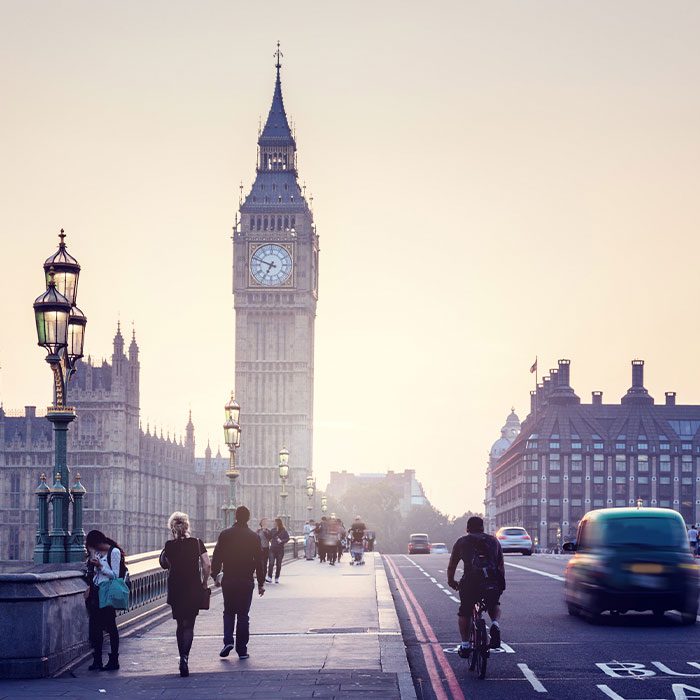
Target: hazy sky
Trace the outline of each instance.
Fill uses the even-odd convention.
[[[50,401],[51,377],[35,338],[31,305],[43,286],[41,263],[56,248],[58,228],[66,227],[69,249],[83,265],[78,302],[88,317],[87,352],[108,357],[118,316],[127,330],[134,321],[142,360],[142,420],[180,433],[191,405],[200,455],[210,435],[215,450],[234,367],[230,235],[242,179],[247,189],[254,175],[258,119],[268,112],[273,89],[275,41],[282,41],[284,101],[296,125],[300,174],[311,192],[322,246],[316,349],[315,469],[322,484],[331,468],[364,471],[415,468],[434,504],[452,513],[482,508],[486,456],[512,404],[522,418],[528,408],[535,354],[544,370],[569,357],[573,387],[587,402],[594,388],[616,402],[630,384],[630,359],[647,360],[647,386],[658,401],[666,390],[677,390],[679,403],[700,403],[698,299],[700,147],[700,2],[615,1],[357,2],[46,2],[0,1],[0,202],[2,241],[0,286],[4,315],[0,340],[0,397],[8,409]]]

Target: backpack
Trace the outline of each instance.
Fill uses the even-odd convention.
[[[482,591],[498,589],[499,576],[495,560],[489,553],[487,541],[484,537],[475,537],[474,548],[471,560],[469,563],[468,582]]]
[[[125,557],[121,556],[120,560],[120,564],[118,577],[124,580],[125,585],[131,590],[131,581],[129,572],[125,562]],[[115,547],[111,547],[108,553],[108,560],[110,563],[111,568],[111,557],[113,550],[114,552]]]

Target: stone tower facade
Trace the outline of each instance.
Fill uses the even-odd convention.
[[[253,186],[240,207],[240,217],[233,235],[233,282],[235,317],[235,394],[241,406],[242,439],[238,459],[241,472],[237,500],[249,506],[254,519],[275,516],[280,512],[280,483],[277,466],[279,449],[286,447],[290,452],[287,508],[292,529],[299,531],[306,514],[305,478],[312,470],[313,393],[314,371],[314,331],[318,290],[318,258],[319,244],[312,213],[298,182],[296,144],[284,109],[278,59],[272,104],[266,123],[259,135],[257,171]]]

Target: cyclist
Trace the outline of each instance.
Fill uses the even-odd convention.
[[[500,543],[495,537],[484,533],[483,518],[474,515],[467,521],[467,535],[458,539],[453,548],[447,571],[448,585],[460,593],[460,605],[458,613],[458,620],[461,639],[460,656],[466,656],[471,649],[472,610],[475,604],[483,599],[492,624],[490,630],[490,648],[500,648],[501,636],[499,623],[500,613],[500,596],[506,587],[503,555]],[[461,560],[463,564],[464,572],[459,584],[455,579],[456,568]]]

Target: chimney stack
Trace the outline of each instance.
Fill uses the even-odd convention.
[[[535,411],[536,411],[537,397],[537,393],[535,390],[531,390],[533,391],[530,391],[530,413],[534,415]]]
[[[644,360],[632,360],[632,388],[644,388]]]
[[[570,384],[570,360],[566,359],[559,359],[558,362],[558,372],[559,386],[568,387]]]
[[[676,392],[670,391],[666,391],[665,394],[666,401],[665,402],[667,406],[675,406],[676,404]]]
[[[602,405],[602,401],[603,393],[602,391],[593,391],[592,394],[592,405],[598,406]]]
[[[632,386],[622,398],[622,404],[632,403],[640,404],[653,404],[654,400],[649,394],[647,389],[644,386],[644,360],[632,360]]]

